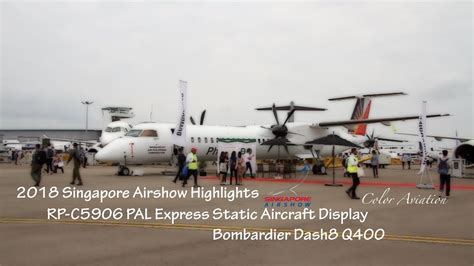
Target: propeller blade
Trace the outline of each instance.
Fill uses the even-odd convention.
[[[284,126],[286,124],[289,119],[294,113],[296,110],[294,109],[292,109],[288,114],[286,119],[283,124]]]
[[[206,110],[204,110],[201,114],[200,121],[200,125],[203,125],[206,112]]]
[[[289,145],[292,146],[302,146],[302,144],[293,143],[288,140],[289,139],[283,138],[276,138],[269,140],[262,143],[260,144],[262,145],[279,146]]]
[[[304,137],[304,135],[297,133],[288,131],[288,134],[292,134],[302,136]]]
[[[193,125],[196,125],[195,121],[192,116],[190,116],[190,120]]]
[[[277,125],[281,125],[279,123],[279,121],[276,109],[275,104],[273,104],[272,109],[274,116],[276,120]]]
[[[288,145],[286,144],[282,145],[284,146],[285,150],[287,153],[288,154],[289,154]]]
[[[268,151],[266,152],[270,152],[271,148],[272,150],[273,145],[270,145]]]
[[[376,139],[385,141],[398,142],[406,142],[403,140],[391,139],[385,138],[381,138],[379,137]]]
[[[261,128],[268,129],[268,130],[272,130],[272,128],[268,128],[268,127],[261,126]]]
[[[371,137],[373,140],[374,136],[374,128],[372,131]]]

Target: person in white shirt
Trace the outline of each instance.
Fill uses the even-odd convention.
[[[254,177],[252,169],[252,162],[255,155],[251,153],[253,152],[252,151],[249,147],[246,151],[246,154],[244,155],[245,165],[246,163],[246,168],[243,174],[245,177],[245,175],[249,169],[250,171],[250,175],[253,179]]]

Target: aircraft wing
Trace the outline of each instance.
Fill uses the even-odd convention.
[[[384,122],[401,121],[417,119],[419,119],[419,116],[405,116],[403,117],[397,117],[377,118],[367,119],[353,120],[331,121],[327,122],[323,122],[316,124],[311,125],[311,127],[319,128],[323,127],[338,126],[343,126],[357,124],[363,124],[380,123]],[[449,116],[449,114],[434,114],[433,115],[429,115],[425,116],[428,118],[439,117]]]
[[[470,140],[469,138],[454,137],[446,136],[427,135],[426,135],[427,137],[431,137],[436,139],[437,140],[447,139],[454,140],[458,140],[462,142],[464,142]],[[398,133],[398,132],[395,134],[403,135],[414,136],[418,136],[418,134],[408,133]]]
[[[44,136],[44,137],[49,139],[53,141],[62,141],[75,143],[74,142],[81,144],[81,143],[90,145],[94,145],[98,143],[97,141],[87,140],[89,141],[77,139],[61,138],[53,137],[49,137],[45,135]]]

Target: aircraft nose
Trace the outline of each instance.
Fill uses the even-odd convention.
[[[97,161],[101,161],[102,162],[107,161],[108,155],[109,152],[107,151],[106,150],[108,146],[105,147],[97,152],[95,156],[95,158]]]
[[[120,139],[118,139],[113,141],[107,145],[96,154],[95,159],[101,162],[120,162],[121,159],[123,159],[123,152],[125,151],[123,143],[121,143]]]

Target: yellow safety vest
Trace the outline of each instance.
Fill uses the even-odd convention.
[[[192,161],[188,163],[188,169],[192,170],[196,170],[198,169],[197,156],[196,154],[191,155],[193,156]],[[194,161],[196,162],[191,162]]]
[[[358,161],[357,157],[354,156],[355,164],[356,165],[353,165],[349,164],[349,162],[350,156],[348,159],[347,168],[347,172],[350,173],[356,173],[358,172],[358,168],[357,163],[358,165]]]

